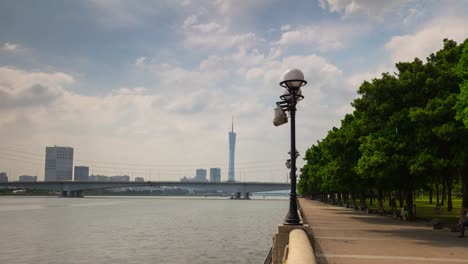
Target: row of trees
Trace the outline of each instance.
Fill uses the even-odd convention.
[[[358,198],[363,206],[367,198],[375,197],[381,205],[384,198],[394,194],[401,205],[413,206],[415,190],[424,190],[429,191],[432,203],[433,190],[439,203],[439,192],[446,200],[448,210],[453,209],[452,196],[454,184],[461,182],[463,193],[463,203],[468,203],[468,39],[459,45],[455,41],[445,39],[443,49],[429,56],[426,63],[417,58],[412,62],[401,62],[396,64],[397,72],[393,74],[383,73],[381,77],[363,83],[358,90],[359,97],[352,102],[354,112],[345,116],[339,128],[333,127],[324,139],[311,146],[305,154],[306,165],[301,169],[298,190],[304,195],[319,195],[346,200],[351,199],[353,203]]]

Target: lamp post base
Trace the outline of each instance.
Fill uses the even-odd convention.
[[[294,213],[293,211],[289,211],[287,216],[286,216],[285,220],[283,224],[286,225],[304,225],[301,222],[299,215],[296,210]]]

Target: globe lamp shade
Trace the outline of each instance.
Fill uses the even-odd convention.
[[[306,83],[304,79],[304,76],[301,70],[297,69],[291,69],[287,71],[286,71],[283,78],[283,83],[290,89],[298,89]]]

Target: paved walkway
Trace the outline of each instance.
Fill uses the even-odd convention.
[[[386,216],[370,215],[340,207],[333,206],[316,201],[300,198],[300,205],[303,211],[304,221],[311,226],[314,242],[315,255],[319,263],[377,263],[381,264],[394,263],[412,263],[416,264],[429,263],[468,263],[468,238],[457,238],[458,233],[450,232],[446,230],[434,230],[429,226],[419,223],[396,220]]]

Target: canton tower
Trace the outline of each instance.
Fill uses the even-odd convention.
[[[235,170],[234,165],[235,151],[236,133],[234,132],[233,125],[233,119],[232,121],[232,129],[229,133],[229,161],[228,178],[228,182],[235,182]]]

